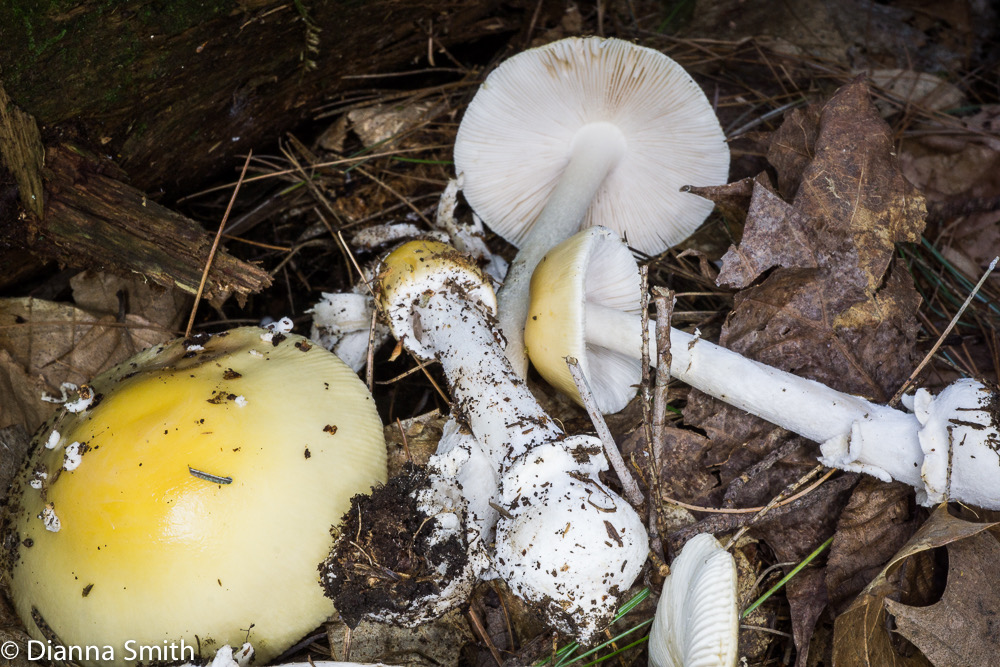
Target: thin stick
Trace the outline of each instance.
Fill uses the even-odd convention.
[[[477,612],[471,606],[466,613],[472,627],[481,640],[485,643],[498,667],[502,666],[503,663],[500,655],[496,647],[492,641],[481,620]]]
[[[701,506],[690,504],[668,497],[663,497],[665,501],[688,510],[702,512],[718,514],[751,514],[759,512],[769,506],[762,506],[747,508],[718,508]],[[831,468],[825,475],[805,489],[798,493],[782,500],[774,505],[777,507],[787,505],[801,498],[820,486],[824,482],[832,476],[839,469]],[[777,498],[781,498],[780,494]]]
[[[643,264],[640,268],[641,357],[640,362],[642,371],[641,380],[641,403],[643,415],[643,430],[650,470],[647,479],[647,486],[651,495],[651,501],[647,508],[647,517],[649,540],[649,549],[658,570],[669,570],[663,561],[664,555],[663,543],[659,533],[660,521],[661,491],[659,481],[661,466],[658,445],[661,441],[653,428],[654,419],[651,412],[652,398],[652,381],[650,368],[648,328],[648,309],[649,301],[648,278],[648,266]]]
[[[910,376],[903,384],[889,402],[890,407],[897,405],[901,398],[912,386],[919,375],[957,324],[959,320],[987,279],[996,267],[1000,257],[995,257],[986,271],[972,290],[963,304],[936,341],[934,345]]]
[[[189,337],[193,328],[197,309],[207,281],[208,274],[221,239],[222,234],[243,181],[252,156],[252,151],[249,151],[238,180],[235,186],[227,207],[218,229],[209,253],[191,311],[188,323],[184,333],[185,337]]]
[[[372,312],[372,317],[370,323],[369,334],[366,355],[366,385],[370,393],[374,393],[374,378],[373,363],[375,340],[375,333],[378,315],[378,308],[374,308]]]
[[[636,507],[641,506],[644,501],[643,495],[627,467],[608,427],[594,399],[590,385],[579,365],[578,360],[572,357],[566,357],[565,361],[587,411],[602,443],[608,459],[618,476],[629,502]]]
[[[815,467],[796,481],[787,487],[775,497],[733,535],[728,542],[725,548],[728,549],[733,545],[748,531],[750,527],[771,510],[799,488],[822,471],[826,467],[821,464]],[[828,477],[836,469],[832,469],[827,474]]]
[[[664,442],[664,436],[668,399],[668,385],[670,378],[669,370],[672,360],[670,345],[670,330],[673,311],[674,295],[673,291],[654,287],[653,291],[656,316],[656,327],[657,359],[653,405],[653,436],[655,442]]]

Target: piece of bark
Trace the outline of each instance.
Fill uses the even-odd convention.
[[[123,174],[113,164],[100,161],[68,146],[62,145],[47,149],[45,179],[46,201],[43,217],[31,221],[31,250],[36,254],[52,258],[66,265],[81,268],[94,268],[121,273],[137,272],[162,286],[175,287],[194,295],[197,291],[213,239],[198,223],[152,201],[141,191],[123,182]],[[216,304],[232,293],[241,299],[270,285],[270,275],[263,269],[239,260],[221,250],[214,256],[203,296]]]
[[[34,119],[12,103],[1,82],[0,85],[0,166],[6,167],[12,175],[19,192],[21,202],[25,209],[37,216],[41,215],[43,202],[41,172],[44,156],[44,152],[40,132]]]

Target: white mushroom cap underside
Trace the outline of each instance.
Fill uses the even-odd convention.
[[[696,536],[687,542],[671,566],[671,573],[665,581],[650,634],[649,649],[651,667],[730,667],[736,663],[738,643],[738,613],[736,599],[737,577],[735,563],[732,557],[711,534],[705,533]]]
[[[616,39],[567,38],[511,57],[490,74],[467,109],[458,132],[454,154],[457,172],[465,177],[465,196],[478,215],[497,233],[518,246],[552,192],[567,162],[574,137],[584,125],[601,121],[616,124],[626,139],[628,150],[600,187],[582,226],[605,225],[624,235],[634,248],[653,255],[687,238],[712,211],[712,202],[678,190],[685,185],[707,186],[726,182],[730,157],[718,119],[702,90],[680,65],[658,51]]]

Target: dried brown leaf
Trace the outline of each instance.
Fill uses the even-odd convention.
[[[435,410],[413,418],[386,425],[384,431],[388,455],[389,478],[399,474],[405,464],[409,462],[424,466],[437,449],[447,417]]]
[[[786,593],[791,610],[793,639],[796,650],[796,667],[803,667],[807,664],[810,653],[809,649],[817,622],[828,604],[825,582],[824,568],[802,571],[788,582]]]
[[[829,554],[826,576],[826,586],[834,609],[840,610],[873,580],[887,562],[916,531],[918,518],[914,511],[913,493],[909,486],[900,483],[886,484],[866,475],[857,486],[838,521],[836,535]]]
[[[761,284],[738,293],[734,299],[734,309],[723,332],[724,345],[754,359],[824,383],[843,391],[885,401],[909,374],[914,365],[913,348],[917,328],[914,316],[920,299],[903,264],[897,263],[886,278],[884,286],[869,297],[858,298],[857,292],[846,291],[825,269],[776,270]]]
[[[772,189],[765,173],[755,179],[742,240],[738,247],[734,246],[723,256],[718,283],[724,286],[740,289],[747,287],[763,272],[775,266],[790,268],[815,268],[818,264],[814,249],[817,245],[813,221],[799,213],[797,209],[780,198]],[[776,243],[775,239],[782,239],[783,243]]]
[[[814,159],[816,139],[819,131],[820,114],[822,106],[818,104],[813,104],[805,108],[790,110],[774,135],[767,154],[768,161],[775,169],[778,179],[778,190],[785,199],[791,201],[796,194],[800,186],[804,169]]]
[[[823,109],[815,149],[815,157],[803,171],[802,182],[793,202],[803,215],[815,218],[823,228],[823,244],[815,249],[822,263],[838,271],[840,281],[861,289],[868,294],[874,293],[879,286],[891,260],[895,242],[917,242],[923,230],[926,213],[924,201],[918,190],[903,176],[897,160],[891,132],[871,102],[868,88],[860,79],[839,89]]]
[[[755,185],[755,179],[745,178],[728,184],[716,186],[693,186],[686,188],[687,191],[712,201],[716,207],[727,219],[743,224],[746,217]]]
[[[712,460],[707,458],[712,445],[711,441],[696,432],[668,427],[664,429],[664,440],[659,443],[657,456],[660,463],[659,478],[662,493],[673,498],[688,502],[704,498],[718,484],[708,467]],[[648,470],[652,467],[647,461],[647,452],[645,430],[640,428],[633,431],[626,436],[621,445],[623,456],[628,460],[634,460],[644,470]]]
[[[843,614],[835,620],[834,663],[837,667],[906,667],[930,665],[929,661],[922,655],[902,656],[894,649],[886,625],[885,604],[888,596],[896,592],[896,587],[889,579],[909,557],[979,534],[997,523],[971,523],[951,516],[943,504],[937,508],[929,519],[897,553]]]
[[[61,383],[68,382],[80,385],[101,371],[123,361],[143,349],[172,338],[173,334],[137,315],[125,315],[122,322],[112,315],[97,316],[72,305],[29,298],[0,299],[0,349],[7,353],[14,365],[4,364],[0,369],[6,376],[0,383],[8,383],[16,387],[28,387],[28,397],[22,389],[16,394],[23,398],[19,411],[26,421],[20,422],[30,431],[34,430],[51,408],[41,400],[40,382],[46,391],[58,396]],[[31,378],[26,384],[23,376]]]
[[[996,566],[1000,559],[1000,545],[990,532],[982,532],[968,538],[948,545],[949,569],[947,586],[940,601],[927,607],[913,607],[887,598],[886,603],[888,611],[895,616],[897,631],[917,646],[936,667],[989,667],[996,664],[1000,646],[1000,583],[995,575]]]
[[[795,195],[791,204],[778,197],[762,178],[757,180],[742,242],[727,255],[719,281],[746,288],[734,296],[734,307],[719,338],[721,344],[748,357],[875,401],[887,401],[915,366],[916,310],[920,301],[905,266],[893,260],[895,242],[916,240],[924,227],[924,200],[900,173],[889,129],[872,105],[865,84],[856,81],[841,88],[820,110],[811,108],[789,114],[775,137],[769,156],[777,170],[781,192]],[[706,458],[714,462],[725,486],[783,444],[783,438],[768,437],[774,428],[752,416],[691,392],[684,419],[703,429],[713,444]],[[843,493],[831,495],[806,510],[772,517],[755,528],[781,560],[796,561],[831,534],[847,496]],[[814,465],[816,445],[803,443],[790,451],[806,453],[796,459],[790,454],[743,484],[740,496],[756,492],[763,503]],[[796,643],[804,653],[821,609],[811,587],[803,585],[788,590]]]
[[[453,610],[442,617],[414,628],[408,628],[392,623],[374,623],[363,620],[350,634],[350,656],[343,655],[347,626],[339,620],[328,623],[327,632],[329,644],[333,651],[333,660],[349,660],[361,662],[387,661],[392,664],[410,667],[429,667],[457,664],[462,647],[474,639],[462,610]]]
[[[74,305],[95,314],[118,316],[121,312],[136,314],[151,322],[179,335],[193,299],[189,294],[176,290],[167,289],[137,277],[124,277],[112,274],[84,270],[70,279]]]
[[[847,501],[849,489],[825,503],[815,503],[801,510],[797,515],[783,519],[766,521],[756,529],[767,544],[771,546],[779,563],[798,563],[833,533],[837,515]],[[815,625],[827,604],[824,567],[812,567],[799,573],[789,581],[784,592],[790,607],[794,643],[798,652],[800,664],[808,655],[808,649]],[[793,565],[789,565],[784,568],[787,573]]]
[[[0,349],[0,398],[0,428],[17,425],[24,427],[30,433],[56,409],[52,404],[43,402],[39,398],[48,388],[45,382],[36,377],[28,375],[21,364],[14,360],[6,350]]]

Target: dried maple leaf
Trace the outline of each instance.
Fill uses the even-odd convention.
[[[723,258],[723,264],[719,279],[720,284],[734,288],[746,288],[766,270],[776,266],[783,266],[787,268],[814,268],[819,265],[814,248],[819,245],[816,236],[816,228],[811,219],[801,213],[792,205],[781,199],[772,189],[766,174],[761,174],[754,181],[743,239],[739,246],[731,248]],[[783,243],[775,244],[775,238],[783,239]]]
[[[834,664],[838,667],[908,667],[931,664],[922,654],[902,655],[894,648],[887,628],[886,605],[891,602],[887,597],[899,592],[891,578],[909,558],[935,548],[958,542],[982,533],[997,523],[972,523],[951,516],[943,504],[935,510],[931,517],[895,555],[843,614],[836,619],[834,633]],[[938,664],[937,667],[948,665],[962,665],[967,667],[974,663],[958,661]],[[970,554],[965,553],[960,557],[981,558],[982,554],[977,552]],[[990,604],[997,608],[995,592]],[[993,564],[999,552],[992,552]],[[954,637],[954,643],[961,643],[961,637]],[[962,634],[968,633],[970,629],[963,629]],[[906,621],[914,619],[912,613]],[[982,562],[975,566],[982,568]],[[975,664],[996,664],[993,662]]]

